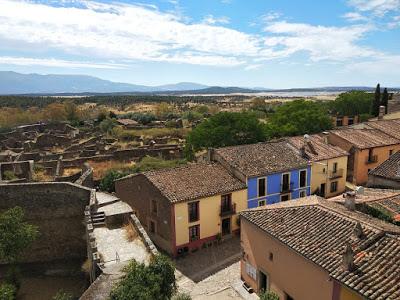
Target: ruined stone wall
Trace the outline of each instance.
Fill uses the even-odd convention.
[[[82,258],[86,257],[85,227],[83,222],[85,205],[89,205],[95,191],[72,183],[51,182],[53,183],[31,183],[0,185],[0,212],[16,206],[20,206],[24,209],[26,218],[29,223],[39,226],[40,236],[29,251],[25,255],[22,262],[39,262],[50,261],[59,259]]]

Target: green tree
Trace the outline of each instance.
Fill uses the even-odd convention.
[[[174,266],[168,258],[162,255],[156,255],[151,261],[147,267],[145,264],[133,261],[124,269],[125,274],[121,281],[114,287],[110,295],[110,300],[169,300],[176,291],[176,281],[174,273]]]
[[[64,104],[66,115],[67,120],[74,124],[77,124],[79,121],[79,115],[77,107],[74,102],[70,101],[66,101]]]
[[[263,126],[253,114],[248,112],[235,113],[231,112],[221,112],[214,115],[200,124],[190,132],[187,138],[187,143],[185,148],[188,154],[191,151],[197,151],[209,147],[219,147],[259,142],[265,140],[265,135]]]
[[[389,95],[387,89],[388,88],[384,88],[383,95],[382,93],[382,98],[381,105],[385,106],[385,114],[389,113],[388,112],[388,107]]]
[[[100,129],[104,132],[107,133],[111,133],[112,129],[116,126],[116,119],[106,118],[99,124]]]
[[[330,129],[332,128],[332,121],[325,107],[317,102],[302,100],[296,100],[280,106],[276,110],[274,114],[272,114],[266,127],[267,137],[272,138],[290,136],[315,133]]]
[[[342,116],[352,116],[366,114],[370,114],[371,107],[373,100],[373,94],[362,91],[349,91],[351,92],[342,93],[333,101],[328,102],[328,107],[332,113]]]
[[[10,264],[17,262],[22,253],[34,242],[38,235],[37,227],[24,222],[24,212],[22,208],[18,207],[14,207],[0,214],[0,260]]]
[[[371,114],[374,116],[378,116],[379,112],[379,107],[381,103],[381,97],[380,88],[380,84],[378,83],[376,87],[375,93],[374,95],[374,99],[371,106]]]
[[[131,173],[127,171],[109,170],[106,174],[101,180],[99,186],[100,191],[115,192],[115,180],[126,176],[130,174]]]

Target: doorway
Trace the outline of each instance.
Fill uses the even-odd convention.
[[[222,235],[227,235],[231,233],[231,218],[226,218],[222,220]]]
[[[259,292],[266,291],[268,290],[268,276],[266,274],[261,271],[259,271]]]
[[[321,197],[325,197],[326,189],[326,184],[324,183],[323,182],[320,186],[320,195]]]

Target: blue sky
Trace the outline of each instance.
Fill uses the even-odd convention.
[[[340,0],[336,1],[264,0],[180,0],[132,1],[125,0],[116,2],[102,0],[94,1],[69,0],[25,1],[0,0],[0,70],[11,70],[24,73],[59,74],[85,74],[115,81],[152,85],[189,81],[212,85],[278,88],[363,85],[372,86],[379,82],[384,86],[400,87],[400,0]]]

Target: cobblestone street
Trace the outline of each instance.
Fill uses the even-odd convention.
[[[239,263],[240,255],[240,239],[236,236],[218,245],[213,246],[209,248],[200,250],[176,261],[178,289],[182,292],[189,293],[193,299],[197,300],[208,299],[229,300],[235,299],[244,299],[235,290],[233,286],[237,286],[240,281],[240,267]]]

